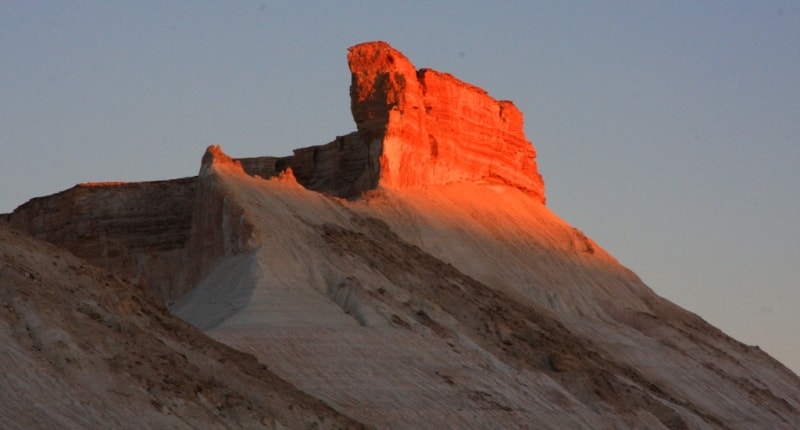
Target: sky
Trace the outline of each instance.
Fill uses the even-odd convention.
[[[567,1],[306,2],[100,1],[53,2],[0,0],[0,213],[9,212],[32,197],[55,193],[82,182],[159,180],[196,175],[205,147],[216,143],[232,156],[290,155],[293,148],[322,144],[356,129],[349,111],[348,47],[364,41],[385,40],[401,51],[417,66],[448,72],[489,92],[494,98],[512,100],[525,114],[525,132],[536,148],[551,210],[586,233],[636,273],[659,294],[697,314],[746,344],[758,346],[800,374],[800,121],[800,1],[617,1],[601,2]]]

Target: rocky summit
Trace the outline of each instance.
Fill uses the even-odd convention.
[[[325,144],[297,149],[291,156],[232,158],[219,147],[207,148],[197,177],[155,182],[82,184],[54,195],[33,199],[0,220],[0,319],[2,379],[0,418],[4,428],[377,428],[764,429],[800,429],[800,378],[761,350],[738,342],[690,312],[656,295],[635,275],[584,234],[549,211],[534,149],[523,132],[523,115],[511,102],[495,100],[481,89],[445,73],[417,68],[401,53],[384,42],[369,42],[349,48],[351,109],[357,130]]]

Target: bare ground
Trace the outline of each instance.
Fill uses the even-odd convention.
[[[0,416],[6,429],[66,428],[360,428],[364,426],[300,391],[278,377],[253,357],[220,344],[172,315],[140,290],[60,249],[10,229],[4,222],[0,222],[0,372]]]

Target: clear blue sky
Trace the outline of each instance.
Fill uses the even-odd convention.
[[[356,128],[349,113],[347,47],[367,40],[386,40],[404,53],[418,66],[443,70],[484,88],[497,98],[513,100],[526,116],[526,135],[536,146],[551,209],[593,238],[643,278],[658,293],[695,312],[745,343],[757,345],[800,373],[800,103],[800,1],[534,2],[200,2],[196,1],[40,2],[0,1],[0,210],[7,213],[32,197],[54,193],[85,181],[166,179],[194,175],[206,145],[219,144],[232,156],[287,155],[292,148],[325,143]]]

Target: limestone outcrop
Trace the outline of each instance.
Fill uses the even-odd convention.
[[[100,267],[113,271],[132,283],[141,285],[155,296],[170,295],[169,291],[177,291],[184,282],[181,268],[184,263],[184,248],[189,235],[196,188],[196,178],[184,178],[175,180],[131,183],[93,183],[81,184],[56,194],[32,199],[7,216],[7,220],[13,227],[64,248]]]
[[[523,115],[510,101],[498,101],[476,86],[461,81],[449,74],[427,69],[416,70],[414,66],[403,54],[384,42],[370,42],[350,47],[348,58],[352,81],[350,89],[352,114],[358,131],[337,138],[328,144],[295,149],[293,156],[281,158],[268,157],[245,159],[244,168],[248,173],[269,177],[290,166],[299,182],[310,189],[341,197],[352,198],[367,190],[382,187],[410,189],[456,182],[496,182],[514,186],[545,202],[544,182],[537,168],[535,148],[524,136]]]
[[[509,101],[497,101],[481,89],[461,81],[451,75],[428,69],[417,70],[405,56],[384,42],[370,42],[351,47],[347,56],[352,75],[351,92],[351,110],[359,132],[372,138],[371,144],[379,146],[380,186],[407,188],[456,182],[501,182],[524,190],[545,201],[544,184],[536,165],[534,148],[524,135],[522,113]]]
[[[210,146],[202,158],[202,164],[197,182],[192,215],[192,221],[185,250],[186,256],[186,265],[178,270],[183,272],[182,283],[174,294],[167,295],[164,299],[171,300],[191,289],[224,257],[238,254],[248,250],[248,240],[252,234],[253,227],[244,218],[241,208],[220,190],[217,174],[222,171],[245,173],[242,162],[227,155],[217,146]]]
[[[353,198],[366,191],[376,188],[380,172],[378,168],[377,161],[380,156],[380,143],[371,139],[368,133],[355,132],[347,135],[338,137],[328,144],[297,149],[288,161],[299,183],[309,189],[340,197]]]

